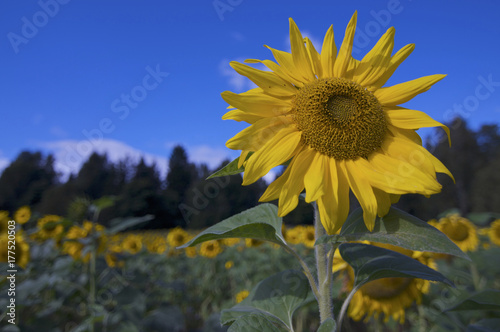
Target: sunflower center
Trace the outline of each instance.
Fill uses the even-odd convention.
[[[455,241],[463,241],[467,239],[469,235],[469,230],[466,225],[465,225],[461,223],[457,223],[451,227],[449,227],[449,232],[447,233],[450,238]]]
[[[385,299],[392,298],[398,295],[404,291],[411,283],[412,279],[408,278],[385,278],[373,281],[366,284],[361,287],[362,292],[368,296],[374,299]]]
[[[292,115],[294,121],[302,132],[302,138],[305,143],[319,152],[338,160],[353,159],[360,157],[366,158],[373,152],[380,148],[387,131],[387,121],[381,105],[373,94],[358,84],[342,78],[329,78],[317,80],[308,84],[298,91],[292,103]]]

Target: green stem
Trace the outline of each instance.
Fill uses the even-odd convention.
[[[327,244],[320,244],[315,246],[315,250],[317,269],[318,274],[319,296],[318,300],[320,315],[320,321],[323,322],[329,318],[333,318],[333,313],[332,298],[331,294],[332,290],[331,265],[330,261],[334,258],[332,252],[329,258]],[[321,222],[318,208],[316,203],[314,203],[315,235],[317,239],[326,234],[326,232]]]
[[[309,281],[312,290],[318,302],[319,300],[320,295],[318,291],[318,286],[311,271],[306,263],[302,258],[302,257],[295,252],[292,248],[288,246],[284,246],[285,250],[291,254],[296,257],[304,271],[305,274]]]
[[[340,332],[342,327],[343,320],[348,308],[349,304],[357,290],[359,289],[360,285],[353,287],[353,288],[345,300],[341,308],[338,319],[337,326],[338,332]]]

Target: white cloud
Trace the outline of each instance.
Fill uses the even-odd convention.
[[[150,154],[134,148],[120,141],[109,139],[103,139],[98,142],[93,144],[88,141],[64,140],[48,142],[42,142],[37,145],[53,154],[56,160],[55,167],[57,171],[62,173],[64,180],[72,173],[77,173],[83,164],[94,151],[100,154],[105,153],[110,161],[115,163],[126,158],[133,162],[138,162],[140,158],[144,158],[145,162],[150,165],[154,162],[160,174],[163,178],[168,170],[168,161],[166,157]]]

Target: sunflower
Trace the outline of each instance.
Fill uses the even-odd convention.
[[[347,27],[343,43],[337,53],[332,27],[327,31],[320,54],[308,38],[303,38],[294,21],[290,19],[291,54],[265,46],[273,53],[277,63],[269,60],[247,60],[247,63],[262,63],[272,71],[264,71],[236,62],[229,63],[235,71],[253,81],[259,87],[240,94],[226,91],[221,94],[231,110],[222,118],[247,122],[251,125],[225,143],[228,148],[241,151],[238,166],[244,166],[243,185],[254,183],[275,167],[289,162],[287,170],[266,189],[260,201],[279,200],[279,216],[285,216],[297,206],[300,193],[305,189],[307,202],[317,201],[321,221],[328,233],[333,234],[341,227],[349,212],[349,188],[354,193],[363,209],[364,222],[371,231],[377,215],[383,216],[402,194],[415,193],[426,195],[437,193],[442,189],[436,178],[436,172],[451,174],[444,165],[423,148],[421,138],[415,131],[422,127],[442,126],[450,137],[448,128],[422,112],[397,106],[408,101],[442,79],[446,75],[431,75],[388,87],[382,87],[414,48],[411,43],[392,55],[395,29],[390,27],[369,53],[360,61],[351,57],[357,16],[355,12]]]
[[[0,235],[6,233],[7,233],[8,229],[9,214],[8,211],[2,211],[4,210],[0,211]]]
[[[123,267],[124,263],[124,262],[119,259],[118,255],[122,253],[123,249],[118,245],[113,245],[108,248],[108,250],[105,255],[105,260],[108,266],[113,268],[114,267]]]
[[[310,248],[314,248],[315,240],[315,231],[314,226],[310,225],[308,225],[303,227],[303,231],[300,233],[301,241],[306,247]]]
[[[235,298],[237,303],[239,303],[243,301],[244,299],[248,297],[249,293],[249,291],[247,290],[243,290],[236,294]]]
[[[304,231],[304,226],[298,225],[286,231],[285,236],[286,241],[291,244],[297,244],[301,243],[302,238],[302,234]]]
[[[132,254],[135,254],[139,252],[142,248],[142,241],[141,236],[134,234],[130,234],[122,241],[121,245],[124,251],[126,251]]]
[[[230,269],[234,266],[234,262],[230,260],[228,261],[226,261],[225,265],[225,269],[229,270]]]
[[[188,258],[192,258],[196,257],[197,253],[196,247],[189,247],[185,248],[185,253]]]
[[[190,236],[185,230],[179,227],[177,227],[171,230],[170,230],[167,236],[167,241],[170,246],[175,248],[184,244],[189,240]]]
[[[235,245],[240,243],[240,238],[226,238],[221,240],[222,244],[224,244],[226,246],[231,247]]]
[[[245,238],[245,246],[248,247],[256,247],[261,246],[264,242],[265,241],[249,238]]]
[[[202,243],[199,251],[200,255],[209,258],[213,258],[215,257],[222,252],[222,250],[218,241],[216,240],[211,240]]]
[[[15,255],[13,256],[8,254],[8,248],[11,244],[6,236],[0,237],[0,262],[8,262],[9,256],[15,259],[14,263],[23,268],[25,268],[28,263],[30,259],[30,246],[25,240],[23,235],[17,232],[15,239],[15,247],[14,251]]]
[[[437,228],[451,239],[462,251],[466,252],[470,251],[474,251],[478,248],[479,242],[476,226],[466,218],[461,217],[457,214],[453,214],[440,219]]]
[[[496,244],[494,245],[500,246],[500,219],[498,219],[491,223],[489,230],[488,228],[488,235],[491,243]]]
[[[422,295],[429,292],[430,286],[430,282],[427,280],[412,278],[383,278],[369,282],[361,287],[354,295],[350,303],[348,310],[348,314],[353,320],[358,321],[365,317],[366,321],[373,315],[377,318],[382,312],[386,323],[390,317],[402,324],[405,319],[405,309],[409,307],[414,303],[420,304],[422,299]],[[434,262],[428,255],[394,246],[385,244],[371,243],[370,244],[392,250],[416,259],[422,263],[432,268],[436,267]],[[333,267],[334,272],[341,271],[348,272],[343,275],[345,279],[346,291],[351,291],[353,286],[354,274],[352,269],[337,253],[334,258]]]
[[[159,254],[163,254],[167,249],[167,244],[165,239],[163,238],[157,237],[159,238],[154,238],[153,240],[149,241],[146,242],[146,246],[147,250],[151,253]]]
[[[22,224],[24,224],[30,219],[31,215],[31,211],[29,206],[21,206],[14,214],[14,219],[17,223]]]
[[[55,215],[46,215],[42,218],[38,219],[37,223],[38,233],[38,238],[42,240],[52,239],[59,240],[64,230],[63,225],[59,222],[63,219],[59,216]]]

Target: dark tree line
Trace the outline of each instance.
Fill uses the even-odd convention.
[[[67,216],[74,213],[75,206],[74,202],[83,199],[91,201],[104,196],[115,196],[115,204],[101,212],[101,223],[116,217],[140,216],[152,213],[155,218],[144,227],[151,228],[168,228],[178,226],[197,228],[207,227],[221,220],[258,204],[258,199],[267,187],[263,179],[250,186],[241,186],[242,179],[241,175],[205,180],[214,170],[204,165],[197,165],[190,162],[186,152],[181,146],[176,146],[170,156],[168,173],[165,178],[161,177],[155,165],[148,165],[142,160],[136,163],[126,159],[116,163],[110,162],[106,155],[92,154],[77,173],[62,181],[54,168],[54,159],[52,155],[45,156],[38,152],[23,151],[0,175],[0,210],[8,210],[12,213],[20,206],[29,205],[35,213]],[[439,174],[438,179],[443,186],[442,192],[429,198],[418,195],[404,195],[396,206],[426,220],[434,218],[440,213],[452,208],[457,208],[464,214],[472,212],[500,212],[500,134],[498,125],[485,125],[476,131],[470,130],[463,120],[457,119],[449,125],[452,139],[451,149],[444,135],[426,143],[426,147],[451,170],[456,180],[456,185],[445,175]],[[312,223],[312,208],[301,200],[297,209],[284,219],[290,224]],[[353,196],[351,201],[352,209],[357,204]],[[227,160],[216,169],[225,165]]]

